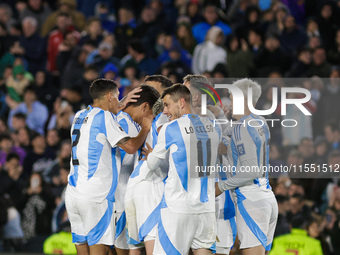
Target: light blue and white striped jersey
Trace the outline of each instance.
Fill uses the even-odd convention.
[[[153,151],[149,156],[148,161],[150,167],[151,158],[165,159],[169,155],[169,168],[168,177],[165,181],[165,189],[164,193],[165,201],[170,210],[177,213],[198,213],[215,212],[215,173],[211,173],[207,170],[207,166],[216,165],[218,152],[218,147],[221,141],[221,130],[219,126],[215,128],[212,121],[206,117],[202,117],[192,114],[187,114],[166,124],[162,128],[159,134],[157,143]]]
[[[127,189],[130,189],[138,183],[145,180],[147,181],[151,181],[156,183],[164,180],[167,174],[168,170],[168,162],[163,162],[159,169],[155,171],[150,171],[147,165],[146,161],[140,161],[136,162],[134,171],[133,171],[128,182]],[[149,132],[146,139],[145,143],[147,142],[153,149],[157,143],[158,135],[158,128],[169,122],[168,118],[165,114],[161,113],[155,117],[153,121]]]
[[[140,153],[140,149],[134,154],[127,154],[124,150],[120,148],[121,160],[121,170],[119,176],[117,188],[115,196],[116,198],[116,202],[115,207],[118,212],[124,212],[124,198],[126,190],[126,186],[128,182],[130,176],[133,170],[134,170],[135,160],[138,159]],[[124,130],[130,137],[137,137],[141,129],[140,125],[133,120],[129,114],[121,110],[117,115],[117,119],[120,125]]]
[[[232,190],[237,194],[233,195],[242,195],[254,201],[265,198],[268,198],[274,196],[269,183],[268,174],[262,166],[268,167],[269,163],[269,151],[270,135],[269,128],[264,118],[253,114],[251,114],[241,118],[238,122],[243,124],[234,125],[230,142],[230,146],[228,146],[228,160],[233,167],[235,171],[228,172],[228,179],[234,177],[236,182],[238,181],[242,181],[242,178],[237,178],[237,171],[241,171],[243,176],[252,176],[256,170],[254,166],[259,167],[262,177],[250,180],[245,184]]]
[[[120,126],[117,121],[115,115],[110,112],[96,107],[88,106],[87,108],[76,113],[71,129],[72,145],[72,156],[70,166],[71,166],[67,191],[72,197],[95,202],[102,202],[105,198],[113,202],[115,201],[115,193],[121,162],[119,148],[115,145],[122,139],[128,136]]]

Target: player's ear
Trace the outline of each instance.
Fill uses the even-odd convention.
[[[186,103],[184,98],[180,98],[180,107],[182,110],[185,106],[185,102]]]
[[[192,101],[196,102],[196,100],[197,102],[199,98],[199,94],[197,93],[193,93],[192,96]]]
[[[141,107],[141,111],[143,112],[147,111],[148,107],[148,103],[147,102],[143,102],[145,103],[142,103]]]

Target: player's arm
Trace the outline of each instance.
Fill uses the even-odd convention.
[[[143,152],[141,153],[145,156],[144,160],[147,160],[148,168],[152,171],[156,170],[161,164],[162,162],[166,157],[168,152],[168,148],[166,146],[166,141],[165,136],[166,138],[166,133],[169,133],[169,130],[167,129],[168,125],[164,125],[160,130],[157,142],[153,150],[151,147],[147,142],[147,146],[143,148]],[[169,141],[170,137],[168,137],[168,143]]]
[[[142,124],[142,128],[137,137],[132,138],[130,137],[125,137],[118,141],[117,145],[127,153],[130,154],[134,154],[143,144],[151,127],[152,122],[152,118],[145,118],[144,116]]]
[[[251,181],[257,178],[262,177],[262,173],[258,165],[257,156],[257,149],[255,144],[246,127],[241,127],[240,134],[241,139],[237,140],[235,137],[235,132],[233,132],[230,146],[232,146],[233,153],[237,154],[240,161],[240,165],[237,169],[235,175],[231,177],[224,181],[218,182],[216,185],[215,194],[216,196],[220,195],[224,191],[238,188],[247,185]]]

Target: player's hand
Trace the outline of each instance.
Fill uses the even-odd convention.
[[[222,194],[222,192],[219,188],[218,183],[217,181],[215,184],[215,197],[217,197]]]
[[[138,93],[142,91],[143,90],[139,87],[137,87],[130,92],[119,102],[118,107],[118,111],[120,111],[124,109],[128,103],[132,102],[136,102],[140,95],[135,95]]]
[[[147,160],[148,155],[153,151],[152,147],[149,145],[150,144],[146,142],[146,147],[143,147],[142,149],[142,153],[145,157],[142,159],[143,161]]]
[[[142,124],[141,122],[141,127],[145,130],[149,131],[151,127],[153,119],[153,116],[151,115],[147,117],[143,117]]]

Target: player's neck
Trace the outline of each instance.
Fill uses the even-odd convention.
[[[94,102],[92,106],[95,107],[97,107],[103,109],[105,111],[109,111],[109,105],[108,103],[101,100],[94,100]]]

